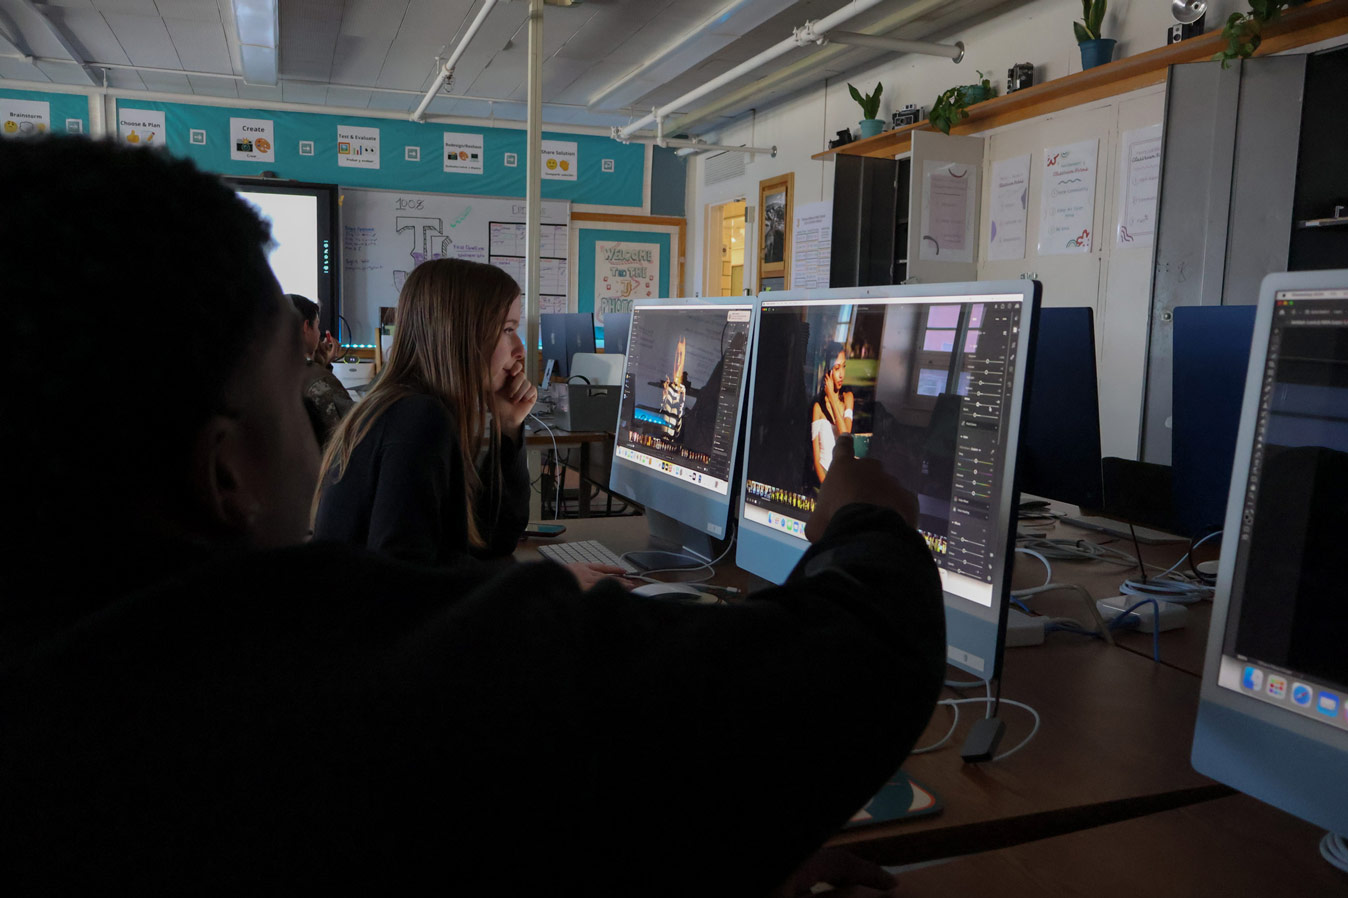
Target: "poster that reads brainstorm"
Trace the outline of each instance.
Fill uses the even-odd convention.
[[[144,110],[121,108],[118,112],[118,132],[120,141],[133,146],[152,147],[162,147],[167,145],[165,122],[165,113],[161,110]]]
[[[230,118],[230,160],[238,161],[275,162],[275,150],[274,125],[272,120],[244,118]]]
[[[480,175],[484,173],[483,156],[483,134],[446,132],[443,136],[444,146],[444,165],[443,169],[445,173],[473,174]]]
[[[11,138],[46,133],[50,127],[50,103],[43,101],[29,101],[0,97],[0,137]]]
[[[660,244],[653,244],[616,241],[596,243],[595,288],[594,312],[601,317],[608,312],[619,313],[630,312],[633,300],[650,298],[656,295],[660,271]]]
[[[380,133],[378,128],[344,125],[340,123],[337,127],[337,157],[339,167],[380,169]]]
[[[574,142],[549,140],[542,140],[542,179],[577,181],[578,165],[578,144]]]

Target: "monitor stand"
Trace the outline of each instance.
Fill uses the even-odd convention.
[[[725,547],[724,541],[715,539],[711,535],[687,525],[669,516],[648,508],[645,512],[650,534],[650,549],[626,553],[626,559],[643,570],[694,569],[708,565],[721,554]]]

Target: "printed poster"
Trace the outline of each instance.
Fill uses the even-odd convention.
[[[50,103],[43,101],[29,101],[0,97],[0,135],[7,138],[41,134],[50,130]]]
[[[339,167],[380,169],[380,133],[378,128],[338,124],[337,129],[337,157]]]
[[[1089,254],[1092,250],[1092,238],[1098,145],[1098,138],[1069,145],[1046,148],[1042,163],[1042,195],[1038,247],[1039,255],[1064,254]]]
[[[542,140],[542,179],[577,181],[578,169],[578,144],[574,142],[550,140]]]
[[[601,316],[608,312],[630,311],[632,300],[654,297],[658,291],[661,244],[618,241],[606,242],[596,243],[594,310]]]
[[[1153,244],[1156,221],[1162,146],[1162,124],[1158,124],[1123,133],[1120,178],[1119,217],[1116,234],[1117,245],[1121,247],[1149,247]]]
[[[921,218],[922,237],[919,255],[921,260],[951,262],[973,262],[975,207],[978,194],[978,168],[966,164],[926,161],[923,170]]]
[[[1025,258],[1028,206],[1028,188],[1031,164],[1030,155],[993,162],[992,174],[989,247],[987,257],[989,261],[1020,260]]]
[[[484,174],[483,164],[484,154],[483,134],[445,132],[443,136],[444,144],[444,173]]]
[[[124,143],[137,146],[159,147],[167,145],[165,122],[165,113],[161,110],[142,110],[126,108],[118,108],[118,127],[119,139]]]
[[[830,285],[832,201],[800,204],[793,211],[791,288],[796,289],[826,288]]]
[[[230,159],[235,161],[275,162],[275,151],[274,124],[271,120],[230,117]]]

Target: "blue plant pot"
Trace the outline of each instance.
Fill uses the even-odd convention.
[[[1097,39],[1079,42],[1082,59],[1083,70],[1111,62],[1116,40],[1112,39]]]
[[[883,130],[883,122],[879,119],[864,119],[859,122],[860,134],[862,138],[869,138],[880,134]]]

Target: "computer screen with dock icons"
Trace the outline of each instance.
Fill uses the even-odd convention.
[[[999,659],[999,639],[1013,530],[1015,457],[1037,284],[1025,282],[858,288],[792,292],[762,297],[748,416],[738,566],[780,583],[806,548],[804,532],[839,439],[851,439],[856,456],[873,458],[919,499],[918,528],[938,564],[947,598],[950,661],[983,677],[992,677]]]

